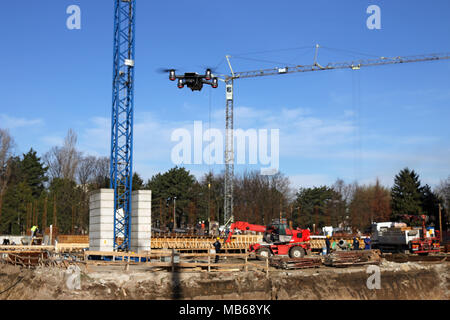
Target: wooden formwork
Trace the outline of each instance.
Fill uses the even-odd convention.
[[[216,241],[214,237],[159,237],[151,239],[151,248],[154,249],[208,249],[213,248],[213,243]],[[222,249],[246,249],[252,244],[262,241],[262,236],[258,235],[234,235],[229,243],[222,244]]]
[[[139,254],[133,253],[111,252],[98,252],[88,251],[84,253],[84,261],[87,273],[94,266],[114,266],[123,268],[127,271],[130,265],[138,265],[156,270],[163,269],[167,269],[173,272],[180,269],[209,272],[220,271],[218,272],[231,271],[249,271],[249,269],[258,270],[264,272],[269,276],[269,259],[267,258],[265,263],[256,263],[248,261],[249,255],[247,252],[241,254],[231,253],[179,253],[174,249],[169,250],[152,250],[151,253],[143,253]],[[215,263],[216,256],[220,257],[219,263]]]

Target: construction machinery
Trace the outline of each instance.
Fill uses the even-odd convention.
[[[267,69],[256,69],[251,71],[235,72],[232,67],[230,61],[231,56],[227,55],[226,57],[231,73],[230,75],[222,75],[220,80],[225,82],[226,96],[226,124],[225,161],[224,198],[224,222],[229,220],[234,221],[233,208],[233,199],[234,159],[234,144],[233,140],[234,120],[234,80],[297,73],[337,70],[342,69],[357,71],[363,68],[371,66],[397,65],[430,61],[438,61],[450,59],[450,53],[425,54],[421,55],[409,56],[381,57],[377,58],[342,62],[331,62],[325,65],[319,64],[318,59],[320,45],[316,44],[315,48],[314,63],[309,65],[279,66]]]
[[[231,224],[229,230],[225,243],[230,242],[232,236],[236,230],[259,232],[264,234],[261,242],[250,245],[249,251],[256,253],[258,259],[264,259],[274,255],[288,255],[292,258],[303,258],[310,250],[310,231],[297,228],[298,229],[290,229],[285,219],[275,219],[267,226],[252,224],[241,221],[237,221]]]
[[[440,249],[440,244],[439,239],[434,236],[434,233],[427,231],[425,224],[427,216],[423,215],[417,216],[404,215],[404,217],[411,221],[420,219],[422,222],[422,227],[409,227],[404,223],[385,222],[379,223],[374,223],[372,226],[372,248],[380,249],[383,252],[393,252],[410,253],[422,255],[427,255],[430,253],[439,253]]]

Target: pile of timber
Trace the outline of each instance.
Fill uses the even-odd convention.
[[[213,249],[213,243],[217,240],[213,237],[209,236],[177,236],[175,237],[159,237],[151,239],[151,248],[154,249]],[[258,243],[262,240],[262,236],[258,235],[233,235],[230,243],[223,244],[223,240],[221,240],[222,244],[222,249],[246,249],[252,244]]]
[[[328,266],[338,267],[342,267],[356,265],[375,264],[379,264],[381,261],[381,254],[379,250],[356,250],[352,251],[337,251],[330,254],[326,256],[323,263]]]
[[[318,257],[299,258],[277,257],[272,257],[270,260],[270,265],[277,268],[286,269],[295,269],[314,268],[322,266],[322,259]]]
[[[59,235],[57,238],[58,243],[69,244],[88,244],[89,242],[89,236],[87,235]]]
[[[36,252],[46,251],[50,251],[54,250],[54,246],[34,245],[9,245],[5,246],[1,245],[0,248],[0,253],[17,252],[25,252],[29,251]]]

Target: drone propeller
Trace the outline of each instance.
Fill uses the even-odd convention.
[[[172,69],[163,68],[159,68],[155,70],[157,71],[155,72],[159,73],[164,74],[162,73],[167,73],[171,71],[177,71],[177,70],[172,68]]]
[[[202,69],[206,70],[210,70],[212,74],[213,73],[216,73],[217,69],[215,67],[205,66],[201,66]]]

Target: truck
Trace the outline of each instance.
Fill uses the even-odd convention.
[[[302,258],[311,251],[310,242],[310,231],[298,228],[294,229],[290,229],[285,219],[275,219],[267,226],[252,224],[242,221],[237,221],[231,224],[225,242],[230,242],[232,236],[236,230],[245,231],[251,231],[263,233],[263,239],[261,242],[250,245],[249,252],[254,252],[259,260],[263,260],[273,255],[288,255],[292,258]]]
[[[427,255],[430,253],[438,253],[440,250],[440,245],[439,240],[435,237],[433,233],[428,232],[425,226],[426,215],[416,216],[405,215],[410,220],[422,219],[422,227],[409,227],[404,223],[386,222],[376,223],[372,224],[372,235],[371,240],[372,244],[372,248],[381,250],[381,252],[407,253],[423,255]]]

